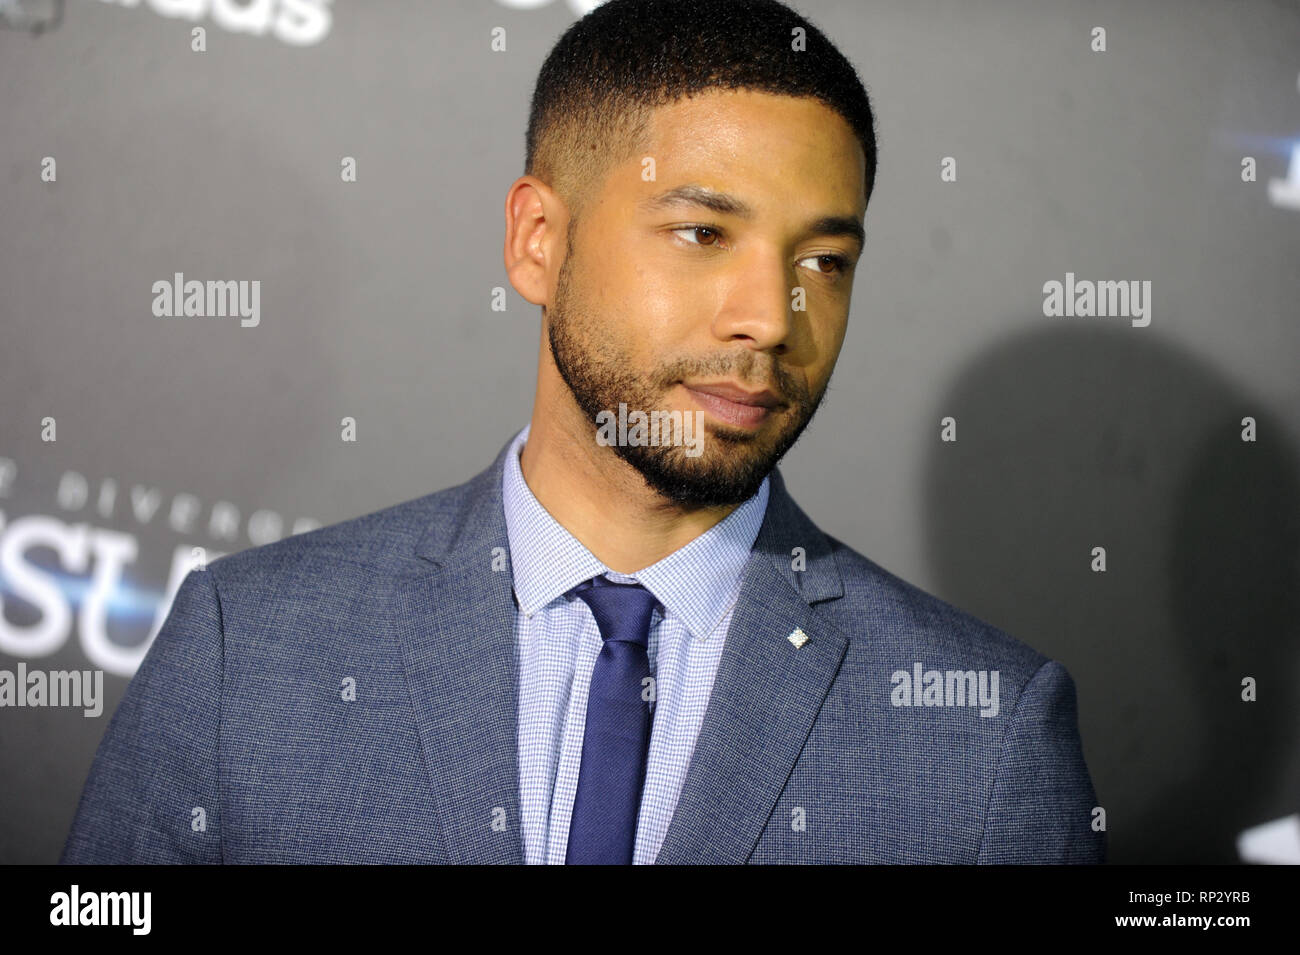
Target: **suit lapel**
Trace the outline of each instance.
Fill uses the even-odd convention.
[[[444,513],[434,513],[404,576],[396,584],[394,595],[397,634],[443,836],[452,863],[519,863],[523,861],[518,797],[516,615],[508,562],[498,560],[494,571],[494,547],[507,554],[507,537],[501,500],[501,480],[506,444],[493,466],[467,484],[458,509],[452,500]]]
[[[746,568],[711,696],[680,798],[656,862],[664,864],[733,864],[747,861],[791,772],[842,661],[849,641],[810,603],[842,596],[842,582],[826,539],[788,496],[779,472],[773,470],[767,514]],[[810,639],[798,649],[787,638],[798,627]],[[794,548],[803,548],[806,571],[792,568]]]

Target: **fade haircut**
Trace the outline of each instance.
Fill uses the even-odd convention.
[[[574,23],[558,41],[541,66],[532,100],[526,140],[525,173],[546,182],[569,206],[571,231],[585,204],[613,166],[627,161],[645,149],[652,110],[686,96],[710,89],[748,90],[816,99],[843,117],[858,138],[865,156],[865,197],[870,200],[876,174],[876,144],[873,115],[868,95],[853,66],[812,22],[777,0],[610,0]],[[804,49],[794,50],[795,28],[803,28]]]

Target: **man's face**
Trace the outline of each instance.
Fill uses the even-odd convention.
[[[596,436],[601,411],[678,411],[704,423],[700,446],[615,444],[613,449],[667,499],[683,506],[732,506],[750,497],[807,425],[823,397],[845,335],[853,272],[862,247],[851,229],[865,217],[865,157],[848,123],[816,100],[741,91],[718,91],[679,101],[654,112],[646,154],[614,169],[582,216],[558,275],[554,303],[546,314],[550,346],[557,367]]]

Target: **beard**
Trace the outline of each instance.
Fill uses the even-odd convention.
[[[612,450],[640,474],[650,488],[669,501],[683,507],[736,506],[753,496],[769,473],[804,431],[826,394],[826,385],[814,397],[802,381],[781,367],[774,355],[746,349],[704,358],[686,357],[671,360],[643,372],[633,371],[639,365],[608,336],[601,321],[584,307],[571,282],[573,222],[569,223],[569,248],[558,275],[555,305],[548,315],[548,339],[553,360],[577,405],[590,424],[592,441],[596,443],[597,415],[604,411],[616,413],[621,402],[630,410],[671,410],[662,403],[675,383],[704,378],[728,378],[744,383],[749,389],[771,388],[786,404],[770,410],[768,419],[753,433],[708,421],[706,434],[696,434],[704,449],[697,457],[687,456],[685,445],[612,443]],[[681,409],[684,417],[694,409]]]

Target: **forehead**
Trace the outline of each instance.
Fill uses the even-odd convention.
[[[865,157],[859,140],[846,120],[837,112],[816,99],[742,90],[711,90],[655,108],[649,117],[644,155],[633,157],[635,177],[613,176],[633,193],[683,182],[706,182],[714,188],[746,193],[745,199],[757,207],[803,205],[834,206],[836,212],[865,213]],[[641,176],[646,156],[654,158],[655,182],[648,182]]]

